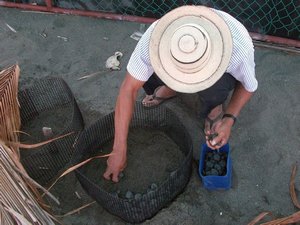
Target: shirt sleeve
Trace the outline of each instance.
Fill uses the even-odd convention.
[[[234,76],[243,86],[247,91],[252,92],[256,91],[258,87],[258,82],[256,78],[255,71],[254,52],[255,51],[248,51],[248,53],[230,72],[232,76]]]
[[[151,65],[149,53],[149,48],[150,38],[154,27],[157,22],[154,22],[146,31],[141,38],[135,48],[129,60],[127,67],[127,71],[136,79],[142,81],[147,81],[154,71],[152,66]]]

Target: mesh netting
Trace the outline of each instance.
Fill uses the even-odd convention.
[[[74,149],[73,145],[78,134],[83,128],[83,120],[79,109],[71,91],[63,79],[50,77],[38,81],[31,87],[19,92],[18,99],[20,104],[21,124],[22,124],[21,131],[26,132],[28,135],[22,133],[20,139],[22,143],[34,144],[67,134],[73,132],[72,134],[37,148],[31,149],[20,149],[21,157],[21,161],[30,176],[38,182],[44,185],[57,175],[60,170],[69,162]]]
[[[241,1],[237,0],[179,0],[168,1],[154,0],[150,1],[142,0],[96,0],[92,1],[78,0],[53,0],[52,2],[53,6],[71,9],[79,9],[84,10],[109,12],[121,14],[155,18],[159,18],[169,11],[179,6],[192,4],[197,5],[204,5],[225,11],[235,17],[245,25],[249,31],[258,33],[300,40],[300,4],[299,0],[269,0],[271,1],[258,0],[254,1],[250,0]],[[45,5],[44,0],[36,1],[25,0],[23,1],[12,1],[17,2],[29,3],[33,2],[41,5]]]
[[[142,128],[147,129],[152,128],[162,131],[174,141],[184,155],[183,160],[181,160],[174,171],[170,172],[166,179],[161,181],[157,188],[153,191],[147,192],[139,199],[129,199],[111,193],[101,186],[92,181],[88,175],[84,166],[76,171],[76,175],[82,186],[90,196],[111,213],[118,216],[128,222],[133,223],[141,222],[155,215],[160,209],[164,207],[179,194],[183,190],[190,178],[192,154],[192,141],[186,129],[172,111],[162,106],[149,109],[141,106],[141,104],[137,104],[131,125],[131,128]],[[95,147],[105,145],[109,140],[113,139],[114,131],[114,113],[111,113],[98,121],[87,129],[82,132],[78,140],[75,152],[71,163],[76,164],[84,160],[89,158],[95,154]],[[138,152],[144,150],[138,148]],[[157,158],[161,157],[157,154]],[[100,175],[97,179],[101,179]]]

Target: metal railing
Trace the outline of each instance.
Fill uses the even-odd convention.
[[[169,11],[181,5],[191,4],[198,5],[204,5],[222,10],[234,16],[246,26],[253,40],[277,44],[285,46],[300,48],[300,3],[296,0],[277,0],[263,1],[257,0],[253,1],[246,0],[242,1],[238,0],[229,0],[225,1],[211,0],[192,0],[154,1],[120,0],[91,0],[87,1],[75,0],[20,0],[6,1],[0,0],[0,6],[18,8],[22,9],[46,12],[69,14],[116,20],[122,20],[143,23],[151,23]]]

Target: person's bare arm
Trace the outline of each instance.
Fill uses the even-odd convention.
[[[232,96],[230,101],[225,111],[226,114],[231,114],[236,117],[240,114],[240,112],[245,105],[250,99],[254,93],[252,92],[248,92],[243,86],[240,82],[238,82]],[[214,129],[217,134],[218,132],[218,136],[216,137],[211,141],[206,141],[209,146],[209,147],[215,149],[219,148],[225,144],[226,144],[229,138],[234,121],[233,119],[229,117],[225,117],[218,123],[216,125]]]
[[[107,167],[105,173],[103,174],[104,178],[109,180],[112,179],[112,181],[117,182],[119,181],[118,177],[120,172],[126,167],[127,153],[127,141],[129,125],[131,120],[137,95],[139,89],[143,86],[144,82],[137,80],[127,73],[123,82],[120,89],[116,104],[115,111],[115,133],[112,154],[107,161]]]

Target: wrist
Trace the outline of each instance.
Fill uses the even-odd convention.
[[[232,114],[228,113],[226,113],[222,116],[222,120],[227,121],[225,122],[230,122],[232,126],[234,125],[237,119],[237,117]]]
[[[127,153],[127,147],[126,143],[124,144],[114,144],[112,150],[112,152],[119,154],[123,154],[123,155]]]

